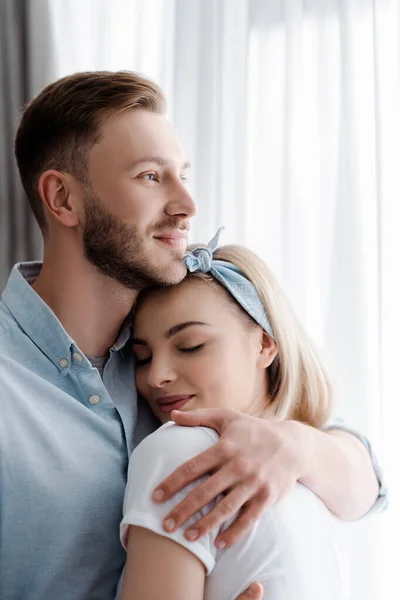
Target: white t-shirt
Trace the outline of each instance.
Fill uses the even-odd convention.
[[[185,539],[183,526],[173,533],[166,533],[162,527],[162,520],[172,508],[188,494],[200,481],[191,484],[167,502],[160,504],[153,503],[151,493],[158,483],[184,462],[206,450],[218,441],[218,435],[214,430],[204,427],[190,428],[167,423],[140,443],[133,453],[130,460],[121,531],[121,540],[124,545],[129,525],[137,525],[172,539],[184,546],[199,558],[206,568],[205,600],[234,600],[254,581],[260,581],[264,587],[264,597],[269,600],[343,600],[348,597],[347,556],[342,543],[340,530],[343,525],[327,509],[320,499],[301,484],[296,484],[294,491],[283,501],[269,508],[258,521],[250,533],[233,546],[224,550],[218,550],[214,543],[219,532],[227,527],[232,520],[192,543]],[[213,508],[215,500],[187,522],[185,529]]]

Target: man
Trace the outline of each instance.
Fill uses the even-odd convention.
[[[133,73],[80,73],[51,84],[25,109],[16,138],[16,156],[23,185],[43,234],[44,262],[15,265],[0,303],[0,597],[9,600],[110,600],[114,597],[125,559],[118,537],[128,460],[133,447],[157,426],[147,407],[136,398],[133,361],[130,343],[130,314],[139,290],[152,283],[171,285],[185,277],[183,262],[190,220],[197,208],[185,185],[189,165],[172,125],[166,120],[164,96],[155,84]],[[353,435],[337,429],[326,434],[292,422],[274,424],[228,411],[202,411],[191,414],[176,414],[176,422],[188,425],[206,424],[220,431],[220,442],[208,452],[180,468],[155,491],[155,502],[168,498],[188,482],[211,470],[215,473],[170,514],[163,525],[174,529],[218,494],[225,491],[227,501],[196,525],[201,535],[245,505],[240,518],[222,535],[221,547],[234,543],[269,504],[276,502],[300,480],[321,497],[330,509],[343,518],[357,518],[369,510],[380,492],[367,448]],[[261,598],[258,590],[242,597]]]

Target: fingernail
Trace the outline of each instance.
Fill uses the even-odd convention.
[[[256,584],[254,583],[252,583],[249,588],[249,590],[248,590],[251,595],[257,595],[258,593],[258,589]]]
[[[164,527],[166,530],[171,532],[175,527],[175,521],[173,518],[169,518],[164,521]]]
[[[153,492],[153,499],[156,501],[160,501],[163,499],[164,495],[164,491],[160,489]]]
[[[185,532],[185,536],[189,541],[193,541],[198,538],[199,532],[197,529],[189,529],[189,530]]]
[[[222,549],[224,549],[227,545],[227,543],[223,540],[217,540],[215,544],[217,548]]]

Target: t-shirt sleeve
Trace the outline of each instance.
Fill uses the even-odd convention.
[[[383,473],[377,457],[368,438],[363,435],[353,428],[348,426],[342,419],[333,419],[327,423],[327,424],[324,428],[325,432],[334,429],[344,431],[353,435],[360,440],[369,452],[374,470],[379,484],[379,492],[375,503],[366,514],[368,514],[384,511],[388,506],[388,492]]]
[[[183,535],[188,526],[198,520],[214,507],[217,499],[205,507],[174,532],[170,533],[165,531],[162,526],[162,521],[172,508],[187,496],[189,492],[205,479],[204,477],[188,485],[169,500],[160,504],[153,501],[151,497],[154,488],[180,465],[211,447],[219,439],[215,431],[201,427],[182,427],[171,423],[167,423],[140,443],[131,455],[128,471],[128,478],[123,509],[123,518],[120,528],[121,543],[126,547],[128,529],[130,525],[140,526],[173,540],[186,548],[195,555],[205,565],[208,575],[214,569],[217,550],[214,544],[220,528],[215,528],[197,541],[189,542]]]

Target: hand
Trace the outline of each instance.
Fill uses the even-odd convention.
[[[298,427],[306,427],[293,421],[273,422],[250,416],[231,409],[199,409],[185,412],[174,411],[171,416],[177,424],[188,426],[206,426],[215,429],[220,435],[219,442],[201,454],[183,464],[159,485],[153,493],[153,500],[161,502],[168,499],[191,482],[204,475],[212,473],[202,484],[197,487],[164,518],[163,525],[166,530],[173,531],[184,523],[199,510],[221,494],[226,494],[208,514],[192,525],[185,533],[185,537],[191,541],[200,538],[212,529],[220,525],[242,509],[234,523],[215,540],[217,548],[226,548],[242,537],[269,506],[278,502],[292,490],[298,478],[303,474],[300,466],[305,462],[301,455],[302,445],[299,441]]]
[[[260,583],[256,582],[251,584],[249,588],[236,599],[239,600],[262,600],[263,596],[263,588]]]

